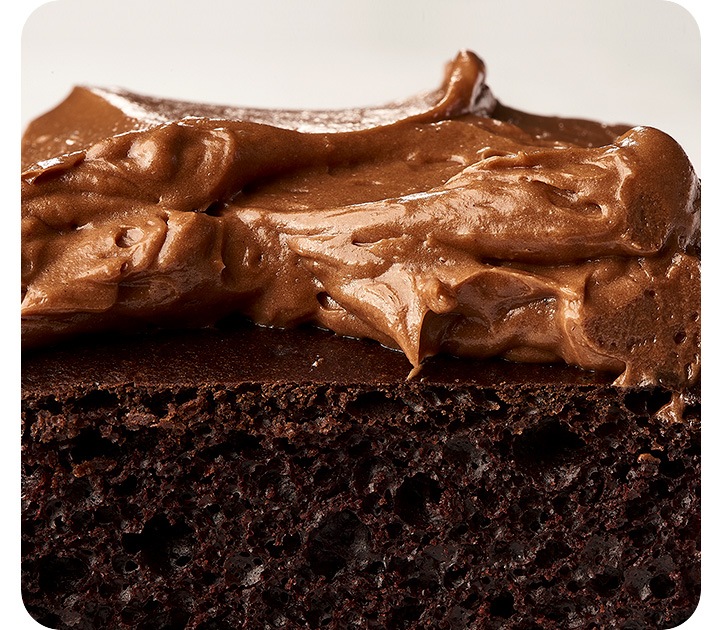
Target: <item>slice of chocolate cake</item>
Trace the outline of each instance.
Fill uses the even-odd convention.
[[[699,184],[686,157],[674,141],[657,130],[533,116],[498,104],[486,86],[481,60],[462,52],[438,91],[383,108],[338,112],[272,112],[164,101],[117,91],[79,88],[59,107],[30,125],[23,144],[23,599],[34,618],[53,628],[153,628],[197,630],[251,628],[671,628],[691,616],[699,597]]]

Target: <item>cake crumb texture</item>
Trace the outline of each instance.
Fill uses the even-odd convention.
[[[699,406],[691,395],[681,423],[665,423],[655,417],[671,394],[659,388],[623,390],[606,383],[500,382],[492,386],[458,380],[352,384],[322,380],[303,384],[276,382],[206,382],[193,385],[56,383],[25,390],[23,405],[23,599],[31,615],[46,627],[75,629],[110,628],[213,630],[263,628],[579,628],[658,629],[675,627],[691,615],[699,598]]]

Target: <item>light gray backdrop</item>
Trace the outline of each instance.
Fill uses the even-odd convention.
[[[336,107],[378,104],[437,86],[445,63],[461,48],[473,48],[487,63],[489,84],[498,99],[514,107],[539,113],[586,117],[659,127],[679,140],[699,170],[699,33],[693,18],[683,7],[664,0],[430,0],[355,1],[317,0],[311,2],[212,0],[59,0],[39,7],[26,22],[22,52],[22,124],[61,101],[74,84],[120,86],[148,94],[238,105],[278,107]]]

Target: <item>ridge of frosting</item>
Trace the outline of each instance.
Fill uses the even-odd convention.
[[[614,372],[622,386],[661,384],[678,390],[697,381],[699,372],[699,182],[684,152],[674,140],[658,130],[529,115],[499,104],[485,84],[485,67],[473,53],[463,52],[449,65],[441,89],[385,107],[323,112],[254,110],[154,99],[119,90],[76,88],[64,103],[31,124],[23,140],[22,200],[23,343],[32,347],[84,332],[159,326],[205,326],[233,313],[245,315],[262,325],[289,326],[309,322],[348,336],[368,337],[404,352],[413,366],[440,352],[479,358],[497,356],[518,361],[562,361],[585,368]]]

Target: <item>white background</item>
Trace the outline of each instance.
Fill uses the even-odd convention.
[[[352,2],[317,0],[311,2],[212,0],[195,1],[169,0],[63,0],[42,6],[28,20],[23,37],[22,111],[24,123],[58,103],[75,84],[118,86],[153,95],[249,106],[291,108],[330,108],[380,104],[438,86],[444,66],[460,48],[471,48],[486,61],[489,87],[506,105],[538,113],[585,117],[659,127],[677,138],[699,168],[699,33],[693,17],[681,6],[662,0],[479,0]]]
[[[711,56],[717,53],[717,34],[710,26],[712,1],[682,0],[681,5],[661,0],[398,0],[373,1],[211,0],[60,0],[40,6],[40,0],[25,0],[5,6],[1,34],[6,45],[3,81],[11,87],[2,105],[6,132],[1,168],[10,227],[2,232],[4,319],[3,351],[16,372],[3,382],[2,503],[8,513],[2,524],[3,624],[10,628],[37,628],[21,607],[19,583],[19,321],[16,303],[19,253],[19,197],[16,179],[20,133],[29,120],[61,101],[75,84],[118,86],[153,95],[249,106],[323,108],[379,104],[438,86],[444,65],[460,48],[472,48],[487,62],[489,87],[503,103],[527,111],[656,126],[676,137],[700,170],[700,30],[703,35],[703,167],[710,175],[703,184],[704,206],[703,310],[704,326],[703,380],[713,371],[717,342],[713,332],[716,222],[712,210],[718,202],[716,179],[717,101]],[[720,445],[713,412],[717,407],[713,390],[706,384],[703,438],[703,549],[703,596],[699,611],[683,628],[713,628],[718,617],[718,544],[711,535],[719,530],[713,493],[720,479],[713,450]]]

